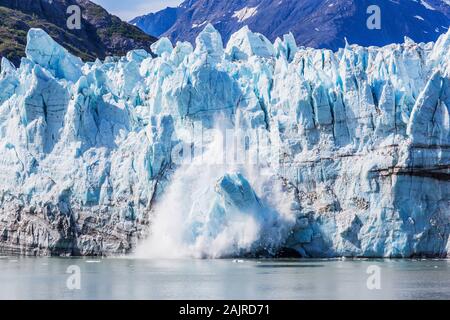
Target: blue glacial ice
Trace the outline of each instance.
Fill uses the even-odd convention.
[[[40,29],[29,30],[25,57],[17,69],[4,57],[1,62],[0,91],[0,252],[45,255],[108,255],[134,252],[142,257],[225,257],[261,254],[274,255],[282,248],[292,250],[305,257],[365,256],[378,257],[448,256],[450,248],[450,32],[441,36],[436,43],[415,43],[407,37],[403,44],[366,48],[350,44],[336,52],[298,47],[291,33],[272,42],[245,27],[232,36],[226,48],[214,27],[208,24],[196,40],[195,47],[185,42],[172,43],[164,37],[152,46],[153,56],[142,50],[130,51],[126,57],[110,57],[105,60],[85,63],[70,54]]]

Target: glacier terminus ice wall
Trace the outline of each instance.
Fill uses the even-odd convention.
[[[145,257],[171,257],[188,256],[214,258],[295,253],[304,257],[408,257],[421,256],[446,257],[450,250],[450,32],[441,36],[436,43],[416,43],[407,38],[403,44],[366,48],[350,44],[336,52],[298,47],[291,33],[271,43],[263,36],[244,28],[233,35],[225,49],[219,33],[208,24],[194,45],[182,42],[174,45],[164,37],[152,46],[153,55],[141,50],[130,51],[127,56],[86,63],[71,55],[40,29],[29,30],[26,56],[17,68],[4,58],[1,63],[0,88],[0,253],[29,255],[101,255],[134,254]]]

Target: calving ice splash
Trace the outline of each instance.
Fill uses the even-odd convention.
[[[259,144],[259,139],[251,140],[243,131],[225,130],[227,120],[221,117],[215,120],[216,125],[213,130],[203,130],[192,138],[195,151],[199,142],[202,150],[195,152],[195,157],[185,156],[192,151],[184,149],[184,162],[175,172],[167,189],[151,212],[154,217],[150,230],[151,236],[138,247],[137,255],[141,257],[166,258],[195,257],[199,258],[210,257],[214,258],[261,254],[270,254],[275,255],[286,240],[295,224],[296,218],[288,204],[294,200],[275,173],[265,162],[260,162],[258,155],[270,152],[272,146]]]
[[[17,68],[3,58],[0,79],[0,247],[2,251],[27,254],[107,255],[133,253],[146,257],[222,257],[276,254],[282,247],[306,257],[360,256],[377,257],[447,256],[450,251],[450,116],[450,33],[442,35],[436,43],[416,43],[406,37],[404,44],[393,44],[382,48],[348,45],[336,52],[298,47],[291,33],[272,43],[261,34],[253,33],[246,27],[234,34],[224,49],[220,34],[208,24],[196,39],[195,48],[188,42],[172,43],[164,37],[152,46],[154,57],[142,50],[130,51],[127,56],[86,63],[71,55],[41,30],[31,29],[28,35],[27,56]],[[246,133],[235,138],[243,143],[223,143],[229,131]]]

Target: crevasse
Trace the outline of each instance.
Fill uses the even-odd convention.
[[[305,257],[361,256],[376,257],[447,256],[450,251],[450,32],[441,36],[436,43],[415,43],[411,40],[381,48],[350,45],[336,52],[297,47],[293,35],[287,35],[271,44],[264,36],[244,28],[233,35],[225,49],[219,33],[208,24],[196,41],[195,49],[190,43],[178,42],[175,46],[164,37],[152,46],[153,56],[142,50],[130,51],[127,56],[86,63],[71,55],[40,29],[31,29],[28,35],[27,55],[17,69],[3,57],[1,64],[0,89],[0,252],[43,255],[109,255],[135,252],[144,257],[167,257],[190,256],[215,258],[246,255],[274,255],[281,249],[289,249]]]

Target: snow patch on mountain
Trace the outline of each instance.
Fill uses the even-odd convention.
[[[204,0],[186,1],[178,8],[168,8],[159,12],[135,18],[131,22],[137,24],[140,28],[149,34],[160,37],[164,36],[169,38],[174,43],[178,41],[188,41],[194,44],[197,36],[201,32],[205,22],[211,23],[221,33],[224,43],[227,44],[232,34],[247,25],[254,31],[263,34],[272,42],[287,33],[292,32],[298,44],[304,46],[337,50],[345,45],[345,37],[349,42],[365,46],[375,45],[380,46],[392,43],[402,43],[404,35],[418,42],[436,41],[439,34],[446,32],[446,28],[450,23],[450,6],[442,0],[427,0],[422,3],[418,0],[399,1],[385,0],[380,0],[375,4],[380,7],[382,14],[382,29],[367,30],[368,7],[374,4],[366,0],[357,1],[349,0],[318,0],[284,1],[253,0],[249,2],[218,0],[214,1]],[[414,16],[419,16],[424,19],[420,24]]]
[[[233,17],[237,18],[238,22],[242,22],[248,19],[257,14],[258,10],[258,8],[256,7],[245,7],[240,10],[234,12]]]
[[[423,6],[429,10],[434,10],[432,11],[436,10],[436,9],[424,0],[420,0],[420,2]]]

